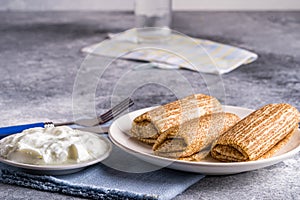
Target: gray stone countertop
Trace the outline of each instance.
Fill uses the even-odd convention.
[[[1,110],[0,121],[0,126],[22,123],[50,120],[62,121],[72,119],[72,96],[73,86],[77,72],[86,55],[79,51],[83,47],[101,41],[106,38],[108,32],[120,32],[133,27],[134,15],[130,12],[0,12],[0,106]],[[243,66],[229,73],[222,76],[226,96],[225,103],[254,109],[269,103],[283,102],[290,103],[300,110],[300,12],[174,12],[173,29],[193,37],[208,39],[248,49],[255,52],[259,55],[258,60],[251,64]],[[300,154],[298,153],[295,157],[269,167],[249,172],[234,175],[220,176],[207,176],[174,199],[300,199]],[[97,112],[101,112],[109,107],[110,97],[113,90],[112,83],[134,62],[130,61],[119,60],[103,79],[102,85],[97,89],[96,95],[97,105]],[[167,102],[175,98],[170,91],[157,85],[146,85],[136,90],[133,95],[135,103],[134,109],[150,106]],[[8,185],[0,184],[0,199],[76,199],[78,198]],[[205,92],[205,84],[198,73],[185,70],[179,70],[189,81],[196,92]]]

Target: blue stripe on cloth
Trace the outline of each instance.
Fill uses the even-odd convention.
[[[91,186],[76,185],[69,183],[65,181],[60,181],[60,179],[56,179],[50,176],[42,176],[32,175],[21,172],[14,172],[3,169],[1,175],[0,179],[3,183],[29,187],[35,189],[60,193],[75,196],[87,198],[98,199],[133,199],[137,200],[142,199],[158,199],[158,196],[154,195],[140,194],[133,193],[126,191],[121,191],[117,190]]]

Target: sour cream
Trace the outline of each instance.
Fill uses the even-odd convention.
[[[33,128],[25,130],[23,132],[3,138],[0,142],[0,156],[6,159],[21,163],[45,165],[66,164],[83,162],[95,159],[107,152],[109,147],[106,142],[96,135],[91,133],[75,130],[65,126],[60,127],[38,128]]]

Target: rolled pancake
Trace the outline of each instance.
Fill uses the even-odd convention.
[[[157,139],[153,147],[154,154],[160,156],[174,158],[178,158],[182,160],[200,160],[206,156],[209,152],[211,144],[222,134],[231,127],[237,123],[240,119],[237,115],[230,113],[215,113],[211,114],[208,114],[196,119],[193,119],[182,124],[179,129],[175,134],[169,130],[161,134]],[[172,135],[177,139],[168,139],[167,136]]]
[[[298,120],[299,113],[297,109],[288,104],[269,104],[250,114],[221,136],[218,139],[214,144],[211,153],[213,158],[223,161],[251,161],[272,156],[277,150],[283,146],[297,129],[299,118]]]
[[[135,138],[138,140],[142,142],[147,144],[152,145],[156,142],[156,138]],[[172,136],[167,137],[170,139],[171,139],[175,138]]]
[[[192,119],[198,118],[203,115],[217,112],[221,112],[222,108],[220,102],[215,98],[207,95],[201,94],[195,94],[185,98],[160,106],[137,117],[133,120],[132,128],[130,133],[133,137],[149,141],[153,141],[155,139],[162,133],[166,131],[172,127],[174,131],[183,123]]]

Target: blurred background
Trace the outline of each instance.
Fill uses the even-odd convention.
[[[1,3],[0,10],[29,10],[27,11],[36,10],[101,10],[105,11],[116,10],[133,10],[134,0],[68,0],[54,0],[50,1],[32,0],[0,0]],[[300,0],[252,0],[250,1],[238,0],[178,0],[173,0],[173,9],[176,10],[300,10]]]
[[[130,111],[167,103],[176,99],[173,91],[177,88],[179,94],[192,93],[185,88],[191,88],[194,93],[221,94],[218,98],[223,104],[255,109],[270,103],[281,102],[288,103],[300,109],[300,0],[172,0],[171,29],[197,39],[218,63],[219,69],[223,70],[221,82],[217,75],[196,72],[191,70],[162,70],[157,63],[151,63],[153,58],[140,62],[124,59],[116,59],[100,78],[99,67],[110,56],[93,55],[94,60],[92,64],[84,64],[88,53],[93,52],[93,47],[103,41],[107,41],[108,53],[118,53],[119,45],[123,44],[132,47],[140,43],[131,42],[133,37],[127,37],[122,40],[114,40],[115,34],[136,27],[137,16],[145,16],[151,19],[152,15],[143,15],[136,11],[135,0],[0,0],[0,126],[7,126],[45,121],[65,122],[76,118],[103,113],[111,107],[113,94],[125,92],[133,98],[135,104]],[[202,199],[300,199],[299,171],[300,155],[298,154],[295,158],[271,167],[233,176],[213,176],[205,178],[178,196],[177,200]],[[39,191],[0,183],[0,199],[12,200],[29,198],[33,200],[50,199],[70,200],[74,197]],[[198,54],[194,57],[202,62],[201,69],[212,69],[206,59]],[[73,83],[78,83],[78,71],[85,66],[81,80],[85,80],[75,88]],[[187,55],[192,56],[196,52],[191,48],[182,48],[184,45],[175,45],[180,50],[190,51]],[[161,59],[162,63],[177,67],[158,53],[157,60]],[[19,185],[23,185],[15,177],[10,176]],[[148,4],[143,11],[153,10]],[[95,181],[86,186],[95,187]],[[131,88],[137,89],[131,93],[127,92]],[[154,0],[148,0],[155,8]],[[137,66],[147,66],[144,68],[134,68]],[[89,177],[102,177],[93,174]],[[73,98],[74,90],[78,96]],[[41,190],[48,189],[42,185]],[[30,187],[27,181],[25,187]],[[86,193],[79,193],[85,197]],[[127,76],[133,74],[134,78]],[[94,83],[99,83],[96,88]],[[83,99],[87,96],[91,99]]]

